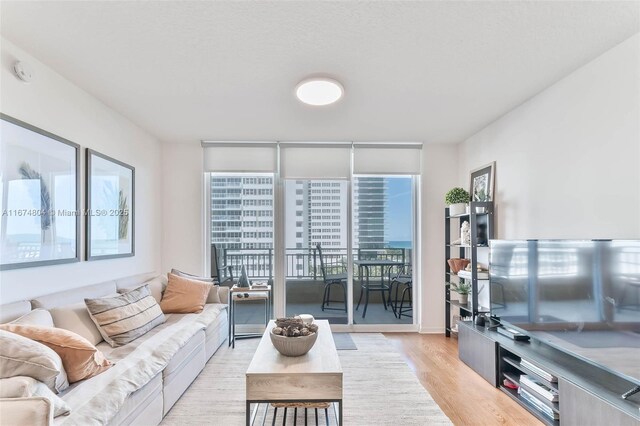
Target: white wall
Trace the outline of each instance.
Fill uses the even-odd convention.
[[[422,166],[423,170],[421,186],[422,221],[421,236],[422,277],[421,290],[421,307],[420,332],[427,333],[442,333],[444,329],[444,302],[445,290],[444,267],[445,257],[444,210],[445,206],[444,196],[447,191],[456,185],[458,146],[449,144],[428,144],[423,147],[423,159]]]
[[[206,234],[204,228],[203,211],[204,199],[203,150],[199,143],[163,143],[162,148],[162,173],[163,214],[162,271],[166,272],[173,268],[196,274],[205,273],[204,248]]]
[[[147,133],[7,40],[1,38],[0,105],[3,113],[65,138],[81,145],[82,206],[84,206],[84,148],[91,148],[134,166],[136,170],[136,200],[135,211],[136,253],[134,257],[4,271],[0,272],[0,303],[31,298],[35,296],[144,272],[159,271],[161,252],[161,221],[160,152],[158,141]],[[29,63],[35,71],[35,79],[27,85],[17,79],[12,72],[13,63],[18,59]],[[82,246],[84,247],[84,222],[82,227]]]
[[[640,238],[640,35],[635,35],[574,72],[493,123],[460,145],[459,184],[469,187],[469,170],[496,160],[496,180],[497,236],[503,239],[532,238]]]

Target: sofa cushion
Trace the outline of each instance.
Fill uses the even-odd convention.
[[[221,314],[213,322],[209,323],[205,330],[205,341],[206,359],[208,360],[217,350],[228,337],[228,316],[226,310],[223,310]],[[217,305],[222,307],[226,307],[226,305]]]
[[[125,293],[140,287],[144,285],[147,285],[151,294],[159,304],[161,302],[162,296],[167,284],[167,277],[163,275],[158,275],[141,284],[139,283],[134,284],[127,282],[124,284],[118,286],[118,293]]]
[[[56,395],[43,383],[31,377],[23,376],[17,376],[12,378],[0,379],[0,398],[25,398],[37,396],[45,398],[49,400],[54,409],[54,416],[66,415],[70,413],[70,409],[66,402]]]
[[[68,330],[77,334],[88,340],[94,346],[103,341],[103,337],[95,324],[91,318],[84,302],[80,302],[69,305],[56,307],[49,310],[55,326],[56,327]]]
[[[0,378],[8,378],[16,376],[26,376],[31,377],[42,382],[55,392],[61,392],[69,386],[67,377],[61,357],[49,347],[21,335],[0,329]]]
[[[71,383],[97,375],[109,368],[111,364],[100,351],[95,348],[91,343],[82,337],[70,331],[58,328],[11,324],[2,324],[0,329],[12,332],[41,343],[53,349],[60,357],[69,382]]]
[[[54,325],[52,317],[49,311],[42,309],[38,308],[16,319],[11,322],[12,324],[33,325],[48,327],[53,327]]]
[[[141,286],[159,275],[159,273],[151,272],[144,273],[135,275],[121,278],[115,280],[117,289],[119,290],[125,288],[133,289]]]
[[[115,281],[109,281],[98,284],[75,288],[73,289],[39,297],[31,301],[33,308],[41,308],[49,310],[55,307],[64,306],[80,302],[84,302],[84,298],[93,298],[102,297],[115,294],[117,293]]]
[[[203,369],[206,363],[205,338],[204,330],[200,330],[174,355],[167,366],[163,371],[163,388],[164,414],[166,414]]]
[[[131,421],[135,419],[139,413],[143,411],[146,406],[151,403],[157,398],[161,399],[162,387],[162,374],[156,374],[146,385],[129,395],[115,417],[111,420],[109,424],[123,426],[121,425],[131,424]]]
[[[123,345],[133,341],[158,325],[165,322],[165,317],[157,302],[150,293],[147,285],[117,296],[93,299],[85,299],[85,303],[92,319],[98,328],[105,341],[114,347]]]
[[[200,281],[210,283],[214,283],[214,278],[204,277],[187,273],[173,268],[170,273],[182,277]]]
[[[217,286],[218,290],[218,295],[220,302],[218,303],[227,304],[228,304],[229,298],[229,292],[230,288],[226,286]]]
[[[204,332],[198,332],[183,346],[181,347],[179,351],[175,353],[163,371],[163,378],[165,381],[181,369],[182,367],[192,354],[204,346],[205,336]]]
[[[16,302],[0,305],[0,323],[4,323],[9,322],[21,316],[26,314],[31,311],[31,303],[28,301],[20,301]]]
[[[168,284],[163,296],[160,306],[165,313],[198,313],[202,311],[206,302],[210,289],[212,288],[212,284],[177,276],[173,274],[168,274]]]

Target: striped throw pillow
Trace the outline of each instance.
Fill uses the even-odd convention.
[[[151,294],[149,289],[147,285],[117,296],[92,299],[85,299],[85,303],[92,319],[98,328],[105,341],[113,347],[122,346],[138,338],[157,326],[165,322],[165,317],[155,298]]]

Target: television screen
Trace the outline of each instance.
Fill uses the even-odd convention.
[[[640,241],[607,240],[491,240],[490,245],[490,296],[492,316],[524,331],[531,336],[599,364],[640,382],[640,280]]]

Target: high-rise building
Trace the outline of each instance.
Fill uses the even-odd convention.
[[[360,177],[354,180],[354,216],[356,219],[354,222],[354,246],[363,249],[370,249],[386,247],[388,245],[386,221],[388,179],[381,177]]]
[[[224,249],[264,249],[273,248],[273,178],[266,176],[238,177],[229,177],[211,176],[211,242]]]
[[[298,275],[305,276],[309,266],[305,259],[305,254],[319,243],[325,250],[346,255],[347,241],[347,181],[304,180],[300,181],[287,181],[285,185],[285,246],[288,256],[295,256],[287,267],[296,269]],[[211,242],[229,252],[240,249],[248,256],[255,249],[255,253],[274,248],[274,207],[273,178],[268,176],[221,176],[211,175]],[[354,179],[354,247],[362,249],[382,248],[387,245],[385,218],[387,198],[387,182],[385,178],[367,177]]]

